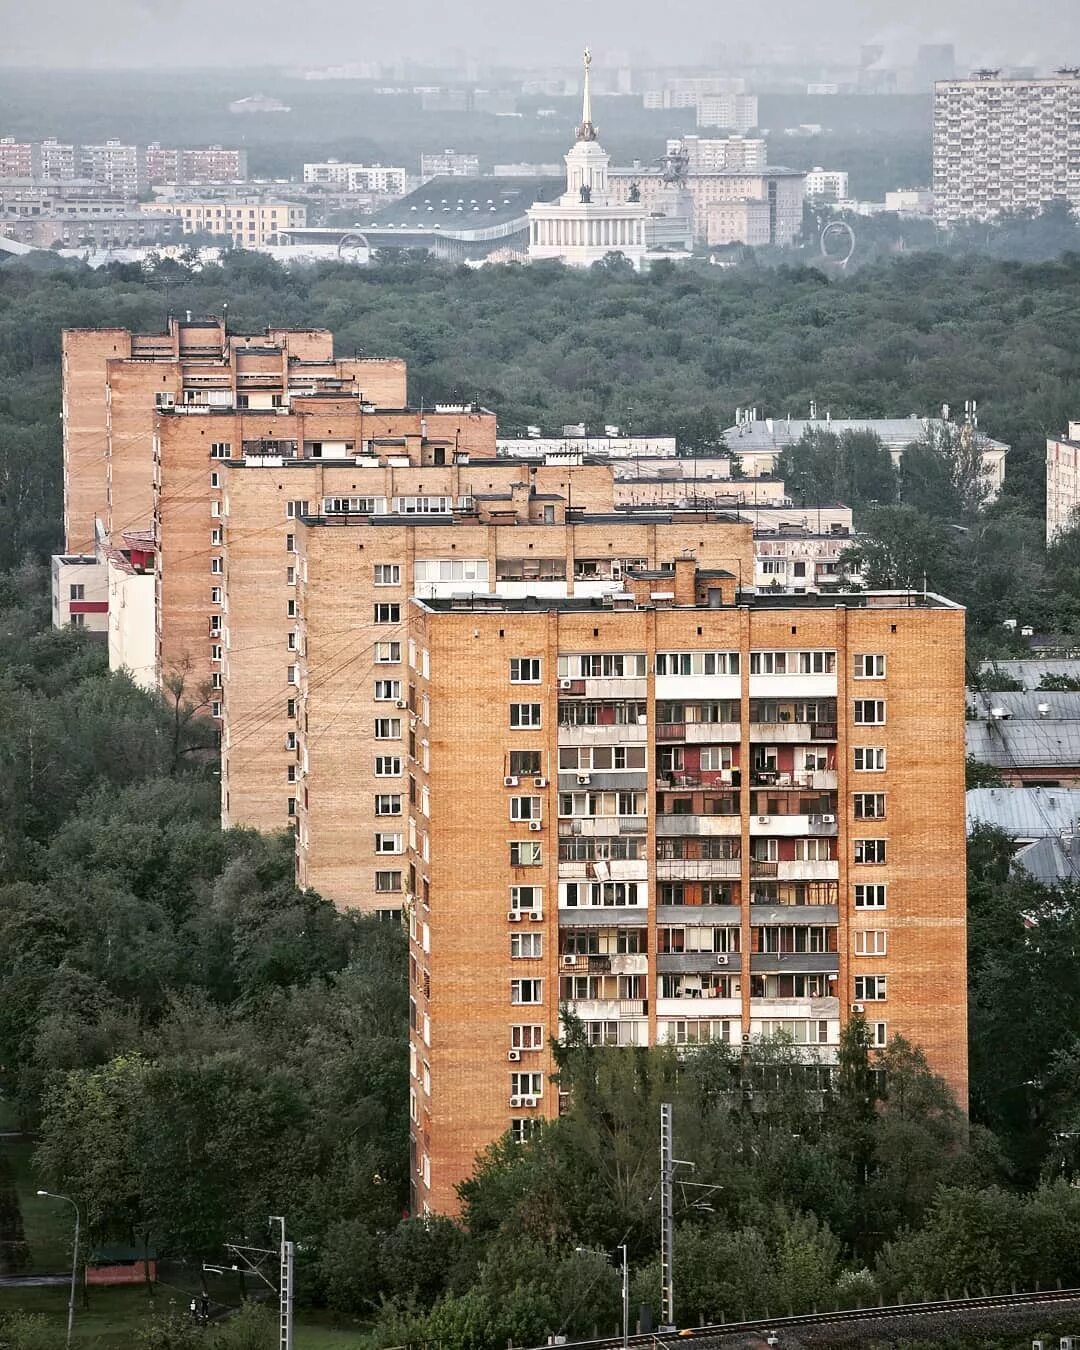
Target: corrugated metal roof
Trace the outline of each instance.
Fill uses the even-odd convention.
[[[1080,660],[1076,659],[1011,659],[1003,660],[983,661],[979,673],[986,675],[996,672],[1022,684],[1025,690],[1035,690],[1045,676],[1062,676],[1080,680]]]
[[[1014,868],[1022,870],[1046,886],[1056,886],[1064,882],[1073,883],[1080,881],[1080,837],[1074,834],[1061,838],[1056,836],[1038,840],[1019,851],[1013,861]]]
[[[1062,721],[1015,721],[994,719],[989,721],[970,721],[966,723],[966,752],[981,762],[1003,768],[1059,767],[1080,765],[1080,722]]]
[[[966,794],[967,827],[969,832],[979,824],[995,827],[1017,839],[1030,841],[1074,831],[1080,818],[1080,789],[1038,788],[981,788],[968,790]]]
[[[966,692],[967,706],[978,720],[987,721],[993,716],[993,710],[1000,709],[1007,715],[1007,720],[1014,725],[1018,722],[1080,722],[1080,691],[1050,691],[1038,690],[986,692],[969,688]]]

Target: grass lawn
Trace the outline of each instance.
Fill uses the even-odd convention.
[[[14,1175],[16,1191],[22,1215],[25,1235],[30,1250],[30,1263],[26,1273],[63,1273],[70,1270],[74,1215],[72,1207],[61,1201],[37,1197],[36,1192],[41,1182],[33,1170],[33,1155],[36,1145],[31,1137],[4,1139],[0,1142]]]

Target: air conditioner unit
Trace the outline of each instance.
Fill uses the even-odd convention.
[[[407,701],[398,699],[395,703],[395,707],[400,710],[403,710],[407,708]]]
[[[507,1060],[510,1062],[520,1062],[521,1058],[521,1054],[520,1050],[512,1049],[507,1052]]]
[[[507,922],[521,922],[521,912],[513,910],[507,913]]]
[[[521,1107],[523,1099],[518,1096],[510,1096],[510,1107]]]
[[[744,1033],[741,1038],[743,1044],[749,1044],[751,1040],[750,1034]]]
[[[534,787],[541,789],[546,788],[548,784],[546,778],[538,776],[534,780]]]
[[[530,1096],[525,1096],[520,1099],[521,1106],[530,1108],[538,1106],[538,1098]],[[1080,1350],[1080,1346],[1078,1346],[1078,1350]]]
[[[558,683],[559,690],[570,690],[573,686],[574,682],[570,679],[560,679]]]
[[[716,958],[716,964],[719,966],[725,966],[729,964],[729,956],[726,954],[718,954]]]
[[[538,820],[530,820],[528,823],[530,832],[540,832],[542,828],[542,822]]]
[[[541,910],[534,910],[529,912],[530,920],[534,922],[542,922],[543,918],[543,914]]]
[[[762,824],[768,824],[770,821],[770,817],[766,815],[762,815],[757,817],[757,823]]]
[[[517,787],[519,784],[519,778],[515,776],[506,776],[503,781],[505,787]]]
[[[562,964],[564,967],[571,968],[576,965],[576,956],[572,954],[565,954],[562,958]]]
[[[825,814],[820,817],[823,824],[835,824],[837,820],[836,816],[832,814]]]
[[[861,1014],[865,1012],[865,1004],[858,1002],[854,1002],[850,1005],[852,1014]]]
[[[576,776],[578,785],[587,785],[591,783],[591,774],[580,774]]]

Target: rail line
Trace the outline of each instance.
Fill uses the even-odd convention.
[[[943,1314],[1080,1303],[1080,1288],[979,1296],[956,1299],[850,1309],[828,1312],[720,1323],[668,1332],[633,1334],[629,1338],[626,1345],[661,1350],[676,1344],[755,1332],[764,1334],[834,1325],[929,1317]],[[619,1350],[623,1343],[621,1336],[591,1340],[563,1342],[567,1350]]]

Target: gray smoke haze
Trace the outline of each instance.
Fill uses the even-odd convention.
[[[962,64],[1035,64],[1045,68],[1071,60],[1080,64],[1080,3],[1076,0],[785,0],[759,0],[755,5],[716,4],[714,0],[674,0],[660,7],[645,0],[476,0],[451,5],[442,0],[403,0],[396,4],[331,0],[255,0],[247,6],[201,0],[0,0],[0,65],[82,67],[283,65],[408,58],[431,62],[452,52],[521,66],[547,60],[571,64],[582,43],[628,52],[636,65],[676,61],[701,63],[733,43],[748,42],[774,48],[779,42],[818,58],[851,59],[861,43],[883,40],[889,52],[913,51],[918,42],[953,41]]]

